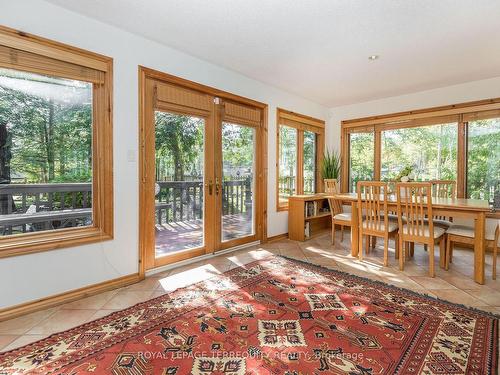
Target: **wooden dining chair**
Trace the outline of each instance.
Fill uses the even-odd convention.
[[[341,241],[343,241],[344,233],[344,226],[352,227],[352,214],[349,212],[344,212],[342,202],[340,199],[329,198],[328,201],[329,203],[332,221],[332,244],[335,244],[335,229],[338,224],[341,228]],[[338,185],[337,179],[324,179],[325,192],[328,194],[335,194],[340,192]]]
[[[431,180],[429,181],[432,185],[432,197],[437,198],[456,198],[456,181],[450,180]],[[446,230],[453,224],[453,218],[444,216],[434,216],[433,219],[434,225],[441,227]],[[424,250],[427,251],[427,246],[428,245],[424,244]]]
[[[435,262],[434,245],[437,240],[439,242],[440,256],[442,260],[445,255],[445,229],[434,225],[433,220],[427,220],[427,217],[432,218],[432,195],[431,191],[432,187],[432,183],[414,182],[412,183],[400,183],[396,184],[397,205],[399,228],[399,260],[400,270],[404,270],[405,254],[403,250],[403,243],[407,242],[428,245],[429,263],[429,275],[434,278],[435,274],[434,264]]]
[[[428,182],[432,183],[432,197],[437,198],[456,198],[456,181],[450,180],[432,180]],[[447,230],[452,224],[453,218],[444,216],[435,216],[433,219],[435,225],[439,226]]]
[[[432,197],[449,198],[456,198],[456,181],[452,180],[431,180],[429,181],[432,185]]]
[[[474,227],[463,225],[452,225],[446,232],[447,239],[446,250],[446,262],[445,269],[449,270],[449,265],[452,261],[454,243],[457,243],[470,245],[474,245],[475,241],[475,232]],[[500,220],[498,220],[495,231],[493,232],[486,232],[485,241],[485,246],[492,249],[493,251],[492,279],[496,280],[496,264],[498,248],[498,243],[500,235]]]
[[[384,238],[384,266],[388,266],[388,247],[389,237],[393,237],[395,241],[396,253],[398,252],[398,223],[389,219],[388,206],[388,184],[384,182],[374,181],[359,181],[357,184],[359,228],[359,249],[358,254],[359,260],[363,260],[362,238],[366,235],[366,251],[368,252],[371,237],[380,237]]]

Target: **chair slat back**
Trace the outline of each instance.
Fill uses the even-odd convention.
[[[387,183],[378,181],[360,181],[357,183],[358,205],[358,217],[360,218],[360,222],[365,229],[383,232],[388,228],[387,203],[388,191],[388,187]]]
[[[388,180],[387,183],[388,184],[387,191],[388,195],[395,195],[396,193],[396,185],[398,181],[394,180]],[[397,215],[397,211],[389,211],[389,214],[396,215]]]
[[[395,194],[396,187],[396,183],[399,181],[393,180],[389,180],[387,181],[388,187],[388,194]]]
[[[456,198],[456,181],[450,180],[432,180],[428,182],[432,183],[432,197],[443,198]],[[452,218],[444,216],[435,216],[434,219],[443,220],[447,220],[452,221]]]
[[[432,180],[428,182],[432,183],[432,196],[440,198],[456,198],[456,181],[450,180]]]
[[[340,192],[338,184],[337,179],[324,179],[325,193],[334,194],[336,194]],[[328,200],[330,207],[330,209],[332,216],[343,212],[342,202],[341,201],[337,199],[329,198]]]
[[[404,224],[408,230],[403,231],[404,236],[415,238],[433,236],[433,220],[426,220],[427,217],[432,217],[432,184],[423,182],[413,182],[411,183],[400,183],[396,184],[396,188],[398,215],[399,225],[402,229]],[[429,228],[429,233],[424,232],[427,227]],[[403,224],[403,217],[405,221]]]

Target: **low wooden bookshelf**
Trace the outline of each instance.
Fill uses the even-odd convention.
[[[304,241],[310,238],[325,229],[331,227],[331,216],[328,201],[325,193],[310,195],[296,195],[289,197],[288,209],[289,213],[288,220],[288,235],[290,240]]]

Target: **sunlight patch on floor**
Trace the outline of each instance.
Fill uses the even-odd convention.
[[[184,287],[207,279],[214,276],[223,273],[210,264],[206,264],[198,267],[192,268],[188,270],[174,274],[174,275],[164,277],[159,280],[161,287],[164,291],[172,291],[178,288]]]

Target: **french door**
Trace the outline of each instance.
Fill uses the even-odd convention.
[[[142,260],[146,269],[152,268],[262,239],[264,209],[262,169],[265,161],[262,151],[265,137],[263,125],[264,107],[251,105],[207,91],[205,87],[165,75],[150,77],[143,71],[141,86],[141,158],[140,241]]]

